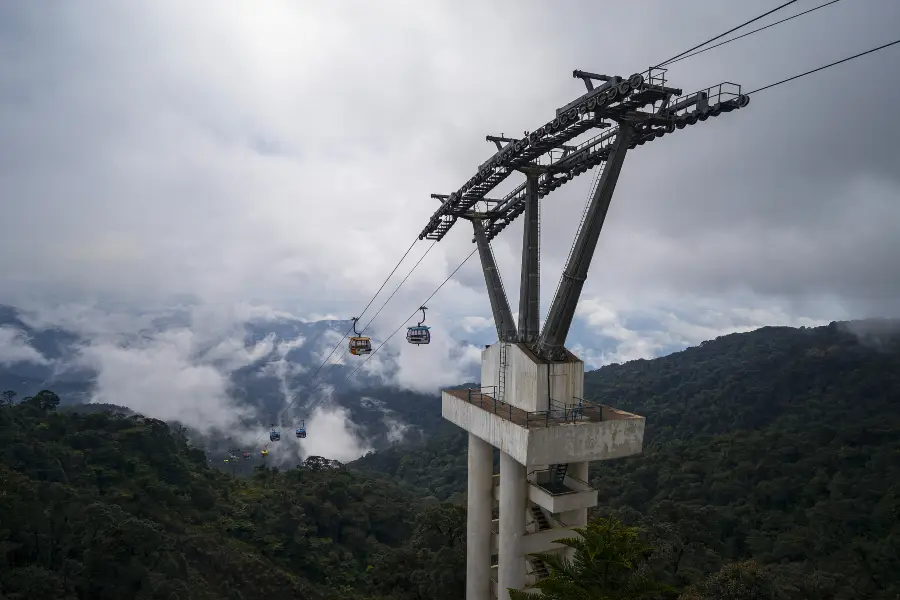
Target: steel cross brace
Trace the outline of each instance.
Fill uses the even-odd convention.
[[[565,356],[564,346],[599,237],[625,157],[634,134],[633,124],[622,123],[608,159],[580,228],[549,311],[538,345],[535,349],[538,356],[551,360],[562,360]]]
[[[480,219],[472,219],[475,240],[478,249],[492,311],[499,340],[505,342],[516,342],[518,337],[517,331],[508,300],[496,262],[490,244],[485,235],[483,224]]]

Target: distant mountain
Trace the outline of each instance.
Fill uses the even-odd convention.
[[[340,340],[351,327],[351,321],[331,320],[311,322],[292,318],[268,316],[249,320],[237,334],[238,348],[225,344],[225,352],[218,346],[225,338],[232,342],[236,334],[231,331],[205,341],[206,345],[195,350],[197,364],[212,366],[229,377],[229,393],[240,405],[256,407],[256,418],[267,422],[271,415],[283,414],[287,398],[298,400],[282,425],[287,431],[294,428],[291,419],[306,415],[309,408],[320,402],[326,390],[335,390],[328,401],[346,409],[354,431],[366,447],[381,449],[401,439],[420,440],[425,430],[432,431],[441,426],[439,399],[436,395],[424,395],[384,385],[380,379],[358,371],[350,382],[346,377],[363,359],[346,355],[343,365],[334,363],[346,350],[346,340]],[[0,305],[0,355],[0,390],[15,390],[20,399],[44,389],[51,389],[62,398],[63,407],[84,404],[90,400],[99,373],[79,359],[84,347],[97,342],[110,343],[103,334],[89,335],[61,326],[38,325],[37,320],[13,307]],[[137,332],[114,335],[116,347],[140,348],[143,343],[193,325],[187,311],[173,310],[159,315],[135,317],[134,322],[143,324]],[[209,436],[203,445],[214,454],[224,453],[232,443],[224,436]],[[260,352],[244,352],[251,357],[236,367],[228,363],[241,351],[262,348]],[[307,384],[339,341],[329,363],[320,370],[312,386]],[[123,396],[118,402],[128,404],[128,398]]]
[[[351,326],[350,321],[325,321],[311,322],[284,318],[273,320],[259,318],[245,323],[243,341],[248,348],[269,339],[273,347],[272,351],[231,372],[233,391],[238,398],[254,398],[254,403],[265,407],[282,403],[285,391],[300,389],[323,359],[316,354],[324,347],[330,348]],[[31,325],[27,314],[13,307],[0,305],[0,330],[8,339],[11,335],[18,342],[25,342],[47,360],[11,359],[0,352],[0,389],[15,389],[21,396],[33,394],[44,388],[51,388],[59,394],[64,404],[87,402],[98,372],[79,364],[77,360],[81,347],[92,342],[92,338],[61,326],[39,327]],[[191,326],[190,316],[184,311],[174,310],[149,321],[150,325],[131,337],[156,335],[165,331]],[[320,374],[330,371],[327,383],[346,390],[347,365],[327,365]],[[362,385],[375,385],[379,382],[360,373],[354,379]],[[279,372],[272,364],[281,360],[292,367]],[[344,348],[338,348],[331,360],[339,358]],[[127,347],[129,343],[127,336],[122,344]],[[329,335],[335,339],[329,345]]]

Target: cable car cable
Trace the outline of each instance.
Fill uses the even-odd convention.
[[[348,380],[360,370],[374,355],[379,350],[417,314],[420,309],[416,309],[410,316],[405,319],[397,329],[390,335],[355,369],[347,377]],[[422,305],[426,305],[475,253],[477,251],[477,247],[463,260],[425,301]],[[307,418],[312,414],[312,412],[326,400],[333,396],[335,390],[331,391],[308,409]]]
[[[759,32],[785,22],[807,14],[841,1],[839,0],[832,0],[828,2],[794,15],[765,26],[753,30],[730,39],[681,57],[666,62],[667,66],[713,49]]]
[[[420,309],[416,309],[413,313],[402,322],[378,347],[371,355],[352,372],[348,378],[358,371],[361,367],[365,365],[374,353],[383,346],[412,319],[416,316]],[[456,273],[477,251],[477,248],[470,253],[438,287],[421,305],[425,306]]]
[[[767,12],[725,32],[706,41],[698,45],[676,55],[669,59],[658,64],[655,68],[660,68],[680,57],[684,55],[692,52],[739,29],[744,27],[769,15],[798,1],[799,0],[791,0]]]
[[[828,64],[782,80],[756,89],[747,93],[747,95],[753,94],[765,90],[769,89],[782,84],[828,68],[851,60],[886,48],[900,43],[900,39],[894,41],[866,51],[857,54]]]
[[[361,369],[374,355],[379,350],[417,314],[420,309],[417,309],[408,317],[376,348],[373,351],[356,369],[347,376],[348,379]],[[441,289],[477,251],[477,247],[464,259],[422,304],[424,307]],[[334,390],[321,399],[310,408],[308,414],[310,414],[327,399],[334,395]]]
[[[419,259],[413,267],[391,294],[364,328],[362,331],[365,332],[385,307],[387,304],[394,296],[400,288],[431,250],[436,245],[437,241],[434,241],[432,244]]]
[[[437,242],[435,241],[428,248],[418,260],[364,328],[359,333],[364,333],[369,327],[375,319],[408,279],[428,254]],[[300,398],[304,391],[306,391],[315,379],[315,375],[321,370],[325,363],[323,363],[313,376],[301,390],[296,393],[290,403],[285,407],[276,420],[276,422],[282,422],[284,417],[288,412]],[[311,394],[318,390],[324,382],[328,375],[347,353],[346,349],[325,373],[317,384],[308,392]],[[410,247],[392,271],[390,275],[364,310],[362,314],[370,307],[375,298],[381,291],[402,262],[411,250],[413,246]],[[349,330],[328,355],[325,362],[332,356],[337,348],[349,334]],[[260,434],[257,440],[261,438],[263,434]]]
[[[279,416],[276,420],[278,423],[284,415],[286,410],[290,408],[296,401],[301,393],[313,382],[318,374],[334,353],[347,337],[352,329],[347,331],[332,349],[321,364],[291,402],[288,406]],[[392,270],[360,314],[360,318],[370,308],[372,304],[415,245],[420,240],[417,236],[404,253],[401,258]],[[263,435],[263,434],[260,434],[254,442],[254,446]],[[338,360],[344,356],[342,355]]]
[[[417,237],[409,247],[398,262],[372,298],[360,314],[359,317],[362,317],[377,297],[403,261],[412,249],[415,244],[419,241]],[[314,373],[304,388],[308,386],[315,378],[337,349],[347,337],[352,329],[351,327],[337,343],[319,367]]]
[[[393,291],[366,325],[357,335],[363,334],[404,284],[428,254],[438,241],[434,241],[417,261],[410,270]],[[328,375],[347,353],[346,349],[342,354],[331,366],[327,372],[323,375],[322,380],[308,393],[312,394],[317,390]],[[290,410],[299,398],[299,395],[305,391],[309,386],[307,385],[297,393],[295,398],[289,403],[280,416],[279,420],[283,419],[284,415]],[[309,383],[313,382],[314,376]],[[355,328],[352,328],[355,334]],[[343,338],[339,343],[343,342]]]

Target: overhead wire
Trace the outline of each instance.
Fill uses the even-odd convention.
[[[886,48],[900,43],[900,39],[894,41],[851,56],[799,74],[756,89],[746,93],[748,95],[772,88],[782,84],[831,67],[851,60]]]
[[[417,309],[408,317],[384,340],[367,356],[368,357],[347,376],[348,380],[356,373],[393,337],[412,319],[417,315],[420,309]],[[477,247],[461,262],[429,296],[421,305],[427,305],[430,300],[443,288],[472,256],[477,252]],[[310,413],[314,410],[334,394],[334,390],[326,395],[316,403],[309,409]]]
[[[398,262],[394,267],[373,297],[370,300],[359,316],[361,318],[365,313],[380,293],[406,257],[419,240],[417,236]],[[307,387],[315,378],[337,349],[347,337],[352,330],[352,326],[337,343],[313,375],[305,387]]]
[[[667,66],[705,52],[759,32],[815,11],[841,1],[839,0],[832,0],[828,2],[802,12],[748,32],[706,48],[701,49],[697,51],[679,58],[671,59],[665,63]]]
[[[422,255],[381,306],[376,313],[359,333],[361,334],[365,332],[408,279],[428,254],[438,241],[434,241]],[[347,353],[346,349],[341,355],[331,366],[317,385],[313,389],[309,391],[309,394],[315,393],[321,386],[328,375]],[[294,398],[282,412],[276,422],[281,419],[296,402],[299,398],[301,393],[309,386],[307,385],[296,394]]]
[[[660,68],[687,54],[692,52],[735,31],[778,11],[798,1],[799,0],[791,0],[767,12],[725,32],[674,56],[658,64],[655,68]]]
[[[393,268],[387,277],[373,296],[369,301],[360,314],[360,318],[367,311],[399,267],[419,240],[420,238],[416,237]],[[345,332],[343,336],[332,349],[301,390],[297,394],[297,398],[315,379],[318,374],[337,349],[349,335],[353,329],[352,327]],[[263,434],[260,434],[253,443],[254,447]],[[284,414],[284,410],[279,417],[275,419],[276,423]],[[296,397],[288,406],[288,409],[296,401]]]
[[[354,375],[398,332],[420,311],[417,309],[408,317],[376,348],[372,351],[362,363],[347,376],[348,381]],[[428,297],[421,305],[426,305],[453,277],[472,256],[477,252],[477,247],[458,265]],[[332,390],[312,406],[308,411],[311,413],[326,400],[333,396],[335,390]],[[251,446],[255,448],[259,440],[263,434],[260,434]]]

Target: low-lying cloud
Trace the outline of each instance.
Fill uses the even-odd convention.
[[[0,366],[4,366],[19,362],[34,363],[34,364],[45,365],[49,362],[41,353],[31,346],[26,333],[14,327],[0,326]]]

